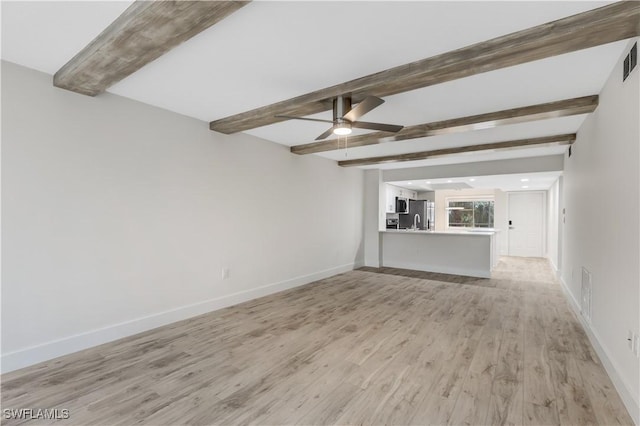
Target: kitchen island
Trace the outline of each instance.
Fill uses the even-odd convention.
[[[450,274],[487,278],[491,277],[491,271],[498,261],[497,245],[494,230],[480,231],[433,231],[411,230],[382,230],[381,234],[382,256],[382,266]]]

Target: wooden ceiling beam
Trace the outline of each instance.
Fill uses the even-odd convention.
[[[210,130],[230,134],[284,121],[275,115],[290,115],[305,116],[328,110],[330,106],[326,101],[339,95],[350,94],[355,98],[361,98],[366,95],[384,97],[482,73],[593,47],[640,35],[640,1],[621,1],[599,8],[496,38],[415,62],[393,68],[266,106],[210,122]]]
[[[103,92],[109,87],[143,67],[178,45],[213,25],[250,2],[248,1],[147,1],[137,0],[88,45],[77,54],[54,75],[54,86],[90,96],[95,96]]]
[[[348,147],[351,148],[390,142],[421,138],[444,134],[455,133],[496,127],[506,125],[587,113],[593,112],[598,107],[598,95],[594,95],[517,108],[441,121],[405,127],[399,133],[377,132],[350,137],[347,139]],[[301,155],[335,150],[344,148],[344,140],[333,139],[327,141],[323,141],[293,146],[289,149],[293,153]]]
[[[490,150],[500,150],[518,148],[539,145],[548,145],[552,144],[559,145],[563,145],[572,144],[576,138],[576,133],[525,139],[483,144],[426,151],[403,154],[339,161],[337,165],[344,166],[363,166],[379,164],[421,160],[437,157],[472,152]]]

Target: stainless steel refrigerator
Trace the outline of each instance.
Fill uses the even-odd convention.
[[[418,229],[423,230],[435,230],[435,204],[433,201],[417,200],[409,200],[409,214],[399,214],[399,228],[403,229],[412,228],[415,220]],[[419,215],[419,222],[414,216]]]

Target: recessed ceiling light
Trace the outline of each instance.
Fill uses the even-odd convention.
[[[522,189],[526,189],[530,187],[528,186],[524,185],[526,186],[522,186]]]
[[[406,184],[411,185],[412,185],[412,182],[409,182]]]
[[[521,182],[527,182],[530,180],[528,178],[525,178],[521,179]]]
[[[470,178],[469,181],[473,182],[477,179],[474,178]]]
[[[453,181],[452,180],[448,180],[447,183],[452,183]]]
[[[428,184],[431,184],[431,181],[427,181],[424,183]]]

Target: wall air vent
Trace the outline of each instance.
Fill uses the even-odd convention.
[[[625,81],[630,74],[637,65],[637,41],[632,47],[629,53],[625,58],[623,62],[623,81]]]

